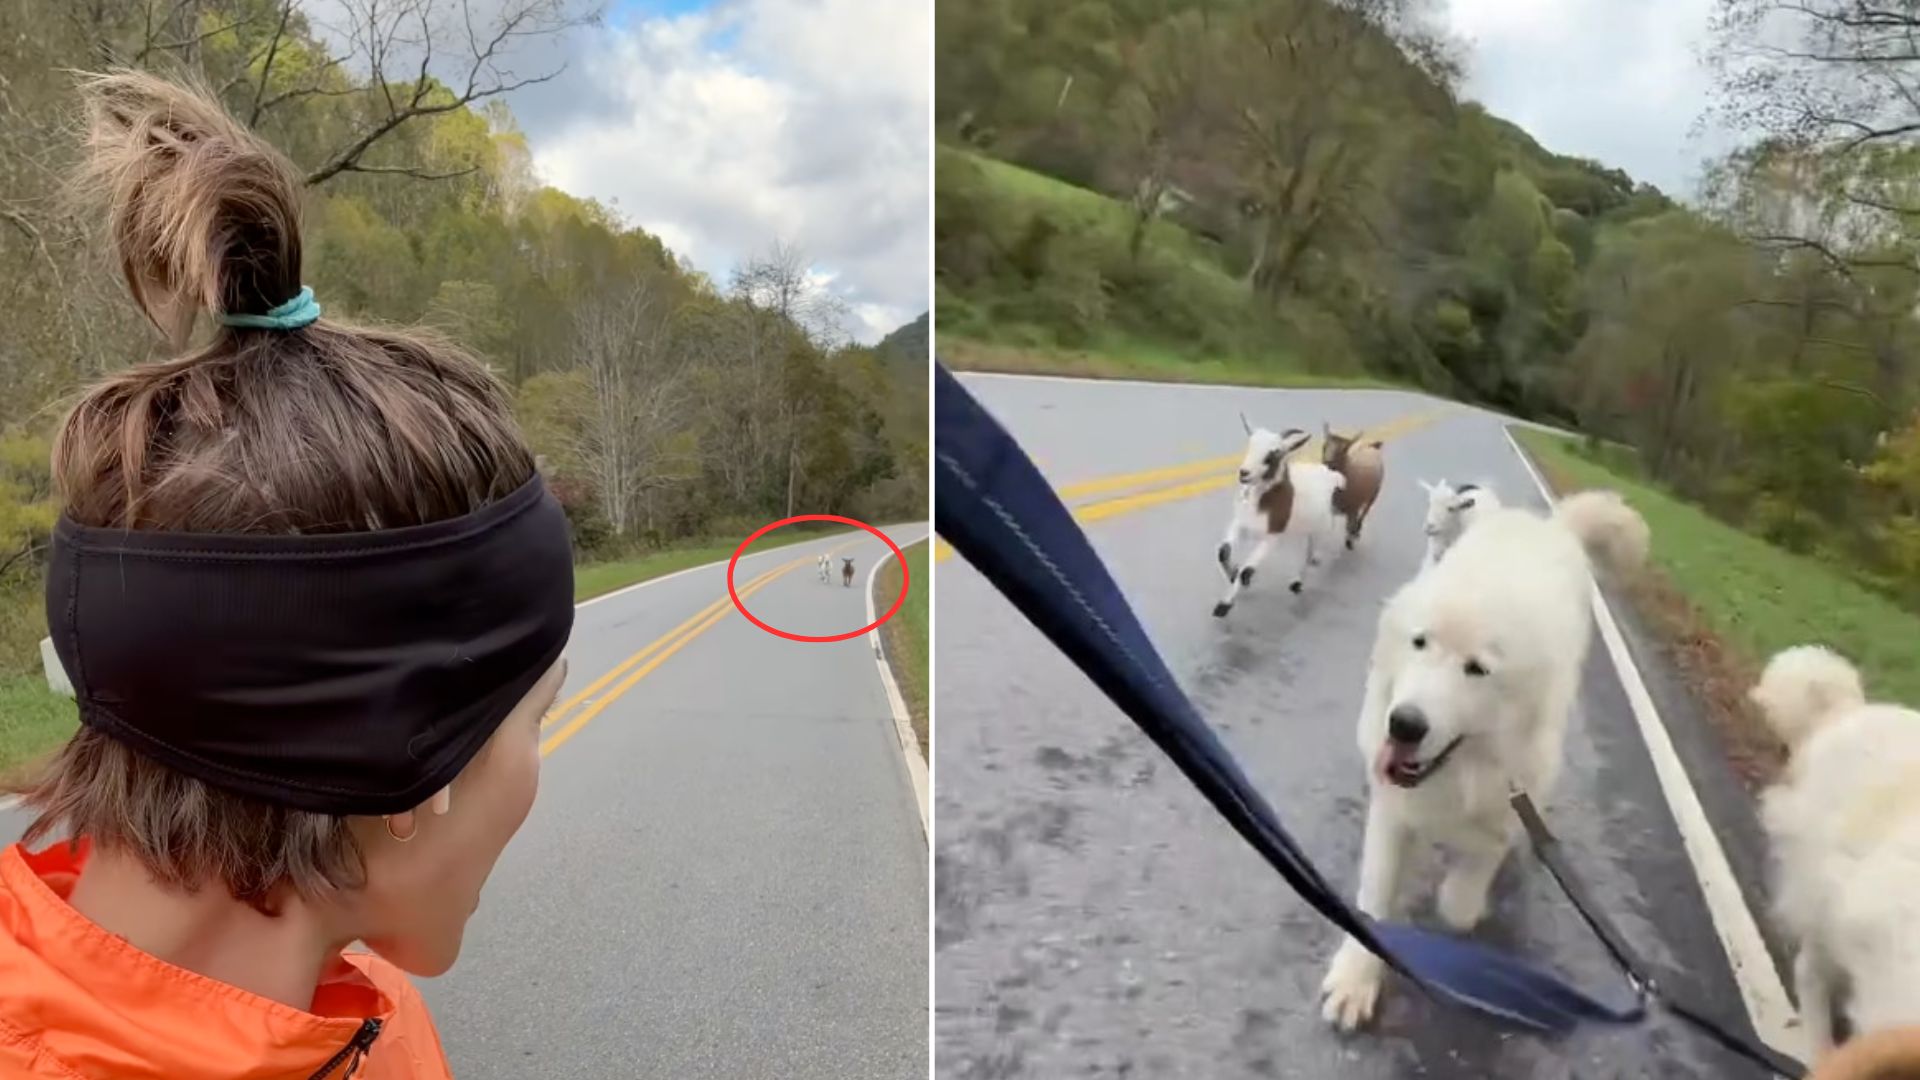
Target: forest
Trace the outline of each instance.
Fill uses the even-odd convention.
[[[518,88],[563,75],[539,57],[560,35],[590,32],[597,12],[572,0],[327,0],[322,17],[307,0],[11,0],[0,7],[0,349],[0,677],[38,671],[40,565],[56,511],[48,480],[48,437],[75,390],[104,370],[161,356],[156,338],[125,300],[85,216],[61,198],[77,150],[74,72],[136,66],[199,81],[292,159],[307,184],[305,277],[329,312],[358,320],[430,324],[462,342],[515,389],[517,413],[572,521],[581,558],[622,556],[698,539],[737,539],[775,517],[830,512],[878,522],[922,518],[926,507],[926,319],[867,349],[850,341],[846,307],[813,281],[805,254],[772,237],[725,280],[712,280],[612,209],[541,184],[506,97]]]
[[[1171,354],[1193,361],[1231,357],[1242,371],[1371,379],[1421,388],[1583,431],[1593,456],[1644,475],[1780,546],[1826,559],[1910,609],[1920,609],[1920,234],[1920,90],[1919,13],[1844,0],[1716,0],[1709,34],[1714,96],[1699,103],[1702,121],[1742,134],[1738,150],[1710,163],[1700,192],[1665,193],[1604,163],[1556,154],[1462,95],[1468,45],[1448,38],[1425,0],[985,0],[937,5],[936,313],[944,350],[957,337],[1015,350]]]

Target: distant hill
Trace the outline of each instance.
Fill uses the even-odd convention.
[[[906,363],[925,363],[929,355],[930,325],[930,313],[924,313],[916,319],[892,331],[875,346],[876,351],[890,359]]]

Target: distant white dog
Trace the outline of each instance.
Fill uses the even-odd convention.
[[[828,554],[822,553],[817,557],[816,564],[817,574],[821,582],[826,583],[830,582],[830,573],[831,563]]]
[[[1562,745],[1591,633],[1591,563],[1616,571],[1640,564],[1649,542],[1644,520],[1612,492],[1586,492],[1563,499],[1550,517],[1512,508],[1479,515],[1446,556],[1397,591],[1380,615],[1357,732],[1371,788],[1356,906],[1378,919],[1395,917],[1406,850],[1415,838],[1441,843],[1455,855],[1438,890],[1437,907],[1443,922],[1459,931],[1473,927],[1485,913],[1492,881],[1517,833],[1507,799],[1514,783],[1544,803],[1561,768]],[[1348,1030],[1372,1017],[1385,973],[1381,962],[1349,938],[1339,947],[1323,983],[1325,1019]]]
[[[1485,484],[1464,483],[1456,487],[1444,479],[1434,484],[1421,479],[1420,484],[1428,495],[1429,503],[1425,526],[1427,550],[1423,566],[1432,566],[1459,537],[1477,516],[1499,509],[1502,504],[1495,491]]]
[[[1868,704],[1857,670],[1841,656],[1818,646],[1799,646],[1774,655],[1750,696],[1791,752],[1785,775],[1762,799],[1762,816],[1774,863],[1774,911],[1778,922],[1799,943],[1794,972],[1800,1012],[1816,1057],[1833,1046],[1834,991],[1844,991],[1846,1015],[1855,1034],[1920,1023],[1920,711],[1892,704]]]

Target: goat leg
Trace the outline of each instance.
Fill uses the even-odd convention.
[[[1251,584],[1257,567],[1264,561],[1270,551],[1272,540],[1271,536],[1263,536],[1256,544],[1244,563],[1230,575],[1226,593],[1213,610],[1214,617],[1224,617],[1231,609],[1240,591]]]

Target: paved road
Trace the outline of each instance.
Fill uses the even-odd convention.
[[[1341,1038],[1318,1018],[1318,986],[1336,938],[1223,823],[1167,761],[960,558],[939,563],[937,714],[941,724],[935,807],[936,1074],[943,1077],[1357,1077],[1748,1077],[1754,1072],[1666,1019],[1638,1031],[1580,1033],[1557,1044],[1507,1032],[1390,983],[1374,1028]],[[1364,769],[1352,734],[1374,622],[1384,598],[1415,571],[1423,549],[1420,477],[1489,480],[1513,503],[1542,504],[1494,417],[1457,406],[1388,446],[1389,481],[1358,552],[1337,561],[1303,598],[1286,596],[1273,561],[1225,622],[1209,616],[1222,582],[1213,557],[1231,498],[1226,488],[1099,519],[1088,530],[1175,672],[1316,861],[1350,895],[1355,881],[1365,802]],[[1741,1002],[1616,675],[1596,637],[1568,748],[1569,766],[1548,815],[1597,895],[1649,960],[1736,1014]],[[1244,391],[973,377],[967,384],[1034,454],[1055,486],[1241,452],[1238,409],[1271,428],[1376,425],[1436,408],[1436,401],[1394,392]],[[1522,857],[1503,868],[1483,937],[1550,962],[1585,986],[1625,992],[1609,961],[1534,862]],[[1414,872],[1415,918],[1430,923],[1434,866]]]
[[[542,1078],[793,1078],[901,1080],[927,1073],[927,846],[891,716],[866,638],[827,644],[793,643],[765,634],[727,607],[727,615],[637,683],[545,758],[536,808],[491,878],[453,973],[422,983],[456,1073],[463,1080]],[[809,542],[742,560],[737,583],[803,555],[808,563],[773,581],[746,602],[757,617],[785,630],[813,635],[852,631],[866,622],[862,587],[882,544],[864,534]],[[582,607],[568,651],[570,674],[562,701],[725,594],[723,563]],[[818,582],[811,563],[814,552],[842,548],[859,571],[852,588]],[[897,544],[926,537],[925,524],[887,529]],[[17,812],[0,820],[9,842],[20,828]]]

